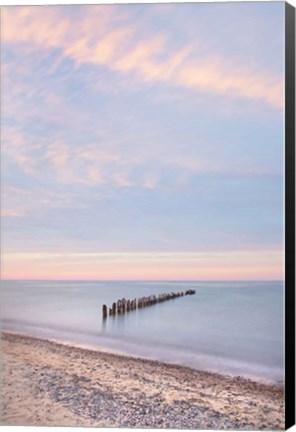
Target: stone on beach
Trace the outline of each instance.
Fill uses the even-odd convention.
[[[239,378],[232,378],[207,372],[203,372],[180,366],[111,354],[59,344],[45,340],[3,333],[2,337],[3,361],[2,388],[2,398],[3,406],[1,424],[8,425],[70,426],[185,429],[238,430],[284,430],[284,386],[270,386]]]

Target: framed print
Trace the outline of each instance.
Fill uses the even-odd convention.
[[[103,428],[217,430],[285,430],[295,425],[295,8],[286,2],[222,2],[38,5],[1,6],[1,426],[75,426]]]

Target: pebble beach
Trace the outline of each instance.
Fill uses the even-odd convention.
[[[2,392],[1,425],[71,426],[145,428],[212,429],[279,430],[284,429],[284,387],[280,385],[268,385],[237,377],[233,377],[200,371],[185,367],[70,346],[46,340],[4,332],[2,336]]]

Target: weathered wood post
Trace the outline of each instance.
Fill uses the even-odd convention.
[[[175,299],[184,296],[196,294],[196,290],[188,289],[187,291],[164,293],[156,295],[152,295],[145,297],[136,298],[131,300],[129,299],[127,300],[124,298],[117,300],[117,302],[113,302],[112,306],[108,309],[106,305],[103,305],[103,319],[107,318],[108,311],[110,316],[118,314],[123,314],[126,312],[132,311],[137,309],[140,309],[173,299]]]
[[[190,289],[186,291],[185,294],[186,295],[192,295],[196,293],[196,292],[197,291]]]

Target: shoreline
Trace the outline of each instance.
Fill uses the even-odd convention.
[[[44,337],[25,334],[16,331],[8,330],[4,330],[0,333],[2,334],[2,339],[6,337],[18,337],[35,341],[35,340],[63,347],[66,347],[71,350],[81,350],[90,353],[105,354],[108,356],[113,356],[119,358],[120,360],[146,362],[152,365],[161,365],[182,370],[184,369],[190,371],[215,376],[229,380],[236,380],[255,383],[253,384],[269,387],[284,388],[284,382],[277,381],[267,382],[262,379],[251,378],[239,375],[233,375],[229,373],[225,374],[221,372],[214,372],[210,370],[199,369],[189,366],[177,363],[158,360],[130,354],[126,354],[118,351],[102,347],[95,348],[90,345],[77,343],[65,342],[54,339],[49,339]]]
[[[7,328],[2,330],[3,334],[15,335],[17,336],[43,340],[72,348],[76,348],[89,351],[93,351],[99,353],[105,353],[132,359],[145,360],[166,365],[178,366],[184,368],[192,369],[193,371],[206,372],[233,379],[238,378],[253,382],[270,386],[276,386],[280,387],[284,386],[284,379],[276,379],[266,375],[258,374],[247,372],[243,374],[237,371],[235,372],[221,368],[217,371],[217,367],[205,366],[195,366],[191,364],[182,363],[167,359],[159,359],[154,356],[149,357],[144,355],[128,352],[123,349],[118,348],[114,348],[110,346],[99,345],[94,345],[90,342],[83,343],[65,338],[64,340],[53,337],[44,336],[39,334],[32,334],[25,332],[23,333],[17,330]]]
[[[210,372],[200,371],[184,366],[88,349],[4,331],[2,335],[2,403],[1,424],[12,425],[124,427],[148,428],[217,429],[260,429],[273,430],[284,429],[284,386],[276,384],[272,385],[259,383],[245,378],[225,376]]]

